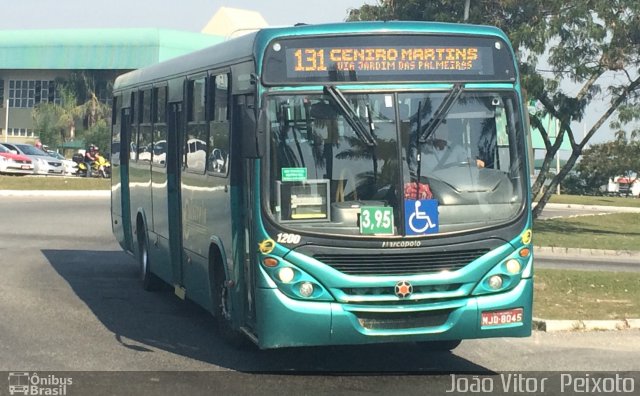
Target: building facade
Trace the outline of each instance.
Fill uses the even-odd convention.
[[[61,99],[56,89],[57,81],[68,79],[72,73],[83,72],[90,75],[96,81],[96,94],[101,101],[109,103],[109,87],[118,75],[131,70],[146,66],[213,45],[225,39],[221,36],[209,34],[157,29],[58,29],[54,30],[36,30],[0,31],[0,141],[33,143],[38,136],[38,131],[34,129],[33,110],[38,104],[51,102],[60,104]]]

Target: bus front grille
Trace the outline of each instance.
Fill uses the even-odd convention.
[[[370,330],[392,330],[409,329],[433,327],[442,326],[447,320],[453,309],[417,312],[382,313],[374,312],[353,312],[356,316],[359,323],[363,328]]]
[[[348,255],[328,254],[315,254],[314,258],[345,274],[352,275],[400,275],[404,276],[447,271],[457,271],[488,252],[490,249],[474,249],[472,250],[463,250],[432,252],[381,254],[352,254]]]

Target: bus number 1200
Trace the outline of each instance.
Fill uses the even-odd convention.
[[[277,241],[278,243],[289,244],[297,244],[301,241],[301,236],[297,234],[283,233],[278,233],[277,236]]]

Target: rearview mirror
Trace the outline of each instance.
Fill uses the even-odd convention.
[[[243,157],[248,158],[260,158],[264,155],[265,135],[266,128],[264,127],[266,118],[263,111],[260,111],[257,121],[254,106],[240,106],[242,110],[242,113],[240,117],[240,128],[243,132],[246,138],[242,141],[243,153]]]

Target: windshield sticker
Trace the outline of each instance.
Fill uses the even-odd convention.
[[[425,200],[405,200],[405,231],[406,235],[422,235],[434,233],[437,233],[439,229],[438,208],[438,201],[433,199],[427,199]]]
[[[393,235],[394,231],[393,207],[362,206],[360,214],[360,233],[367,235],[375,234],[382,235]]]
[[[307,181],[307,168],[281,168],[281,179],[283,182],[302,181]]]

